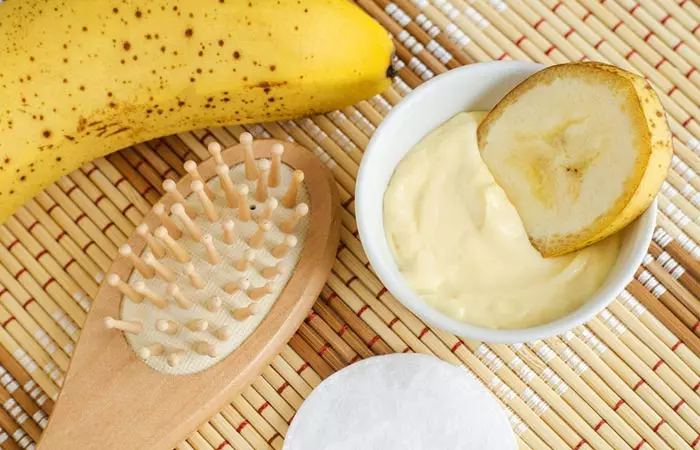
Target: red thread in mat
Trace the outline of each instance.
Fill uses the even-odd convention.
[[[248,424],[247,420],[243,420],[240,425],[236,428],[236,431],[240,433]],[[226,444],[228,444],[227,441]]]
[[[594,47],[596,50],[601,46],[604,41],[605,43],[605,40],[604,39],[600,39],[594,46]]]
[[[637,450],[641,449],[641,448],[646,442],[643,438],[634,448],[633,450]]]
[[[388,323],[388,327],[391,329],[397,323],[399,319],[395,317]]]
[[[68,261],[63,267],[64,270],[67,270],[70,265],[77,261],[74,259],[72,259]]]
[[[662,25],[666,23],[666,21],[668,21],[671,17],[671,15],[669,14],[667,15],[663,18],[660,20],[660,22]]]
[[[683,127],[685,127],[691,122],[692,118],[693,117],[688,117],[682,124]]]
[[[629,60],[631,56],[633,56],[636,52],[635,48],[634,50],[633,48],[625,57],[625,59]]]
[[[684,44],[684,41],[680,40],[672,49],[674,52],[677,51],[678,48],[683,44]]]
[[[300,374],[309,367],[309,364],[305,362],[300,366],[300,368],[296,370],[297,374]]]
[[[671,348],[672,351],[675,351],[682,343],[679,339]]]
[[[525,37],[524,35],[519,38],[519,39],[515,41],[516,46],[520,46],[520,44],[526,39],[526,35]]]
[[[605,420],[600,420],[600,422],[594,427],[594,431],[597,431],[606,423]]]
[[[216,450],[221,450],[227,446],[228,444],[230,447],[230,443],[228,441],[224,440],[217,448]]]
[[[451,352],[454,353],[459,347],[463,345],[463,343],[460,339],[456,344],[451,347]]]
[[[27,230],[30,234],[31,233],[35,226],[39,225],[39,223],[38,221],[34,221],[28,228],[27,226]]]
[[[24,307],[22,308],[26,310],[29,305],[36,300],[34,298],[30,298],[21,306]]]
[[[367,346],[371,348],[374,345],[379,341],[380,337],[377,335],[375,335],[367,344]]]
[[[97,198],[94,201],[95,204],[97,204],[101,201],[105,199],[107,197],[103,194],[101,195]]]
[[[625,403],[624,400],[621,399],[614,405],[613,410],[616,411]]]
[[[82,247],[82,251],[86,253],[88,248],[96,242],[92,241],[89,241],[86,245]]]
[[[65,192],[66,196],[70,196],[71,195],[73,191],[77,189],[77,185],[74,185],[71,187]]]
[[[700,382],[699,382],[693,387],[693,391],[696,391],[697,392],[700,387]]]
[[[693,326],[691,329],[691,331],[695,332],[695,331],[700,325],[700,320],[698,320]]]
[[[351,365],[353,364],[361,359],[359,355],[355,355],[349,362],[348,364]]]
[[[379,298],[387,292],[387,288],[386,287],[382,287],[378,293],[377,296]]]
[[[678,6],[681,7],[685,6],[683,5],[689,0],[682,0],[679,4]]]
[[[357,316],[359,317],[370,307],[367,305],[363,305],[357,313]]]
[[[623,21],[619,21],[618,23],[613,26],[612,31],[615,32],[616,32],[616,31],[623,23]]]
[[[534,24],[533,28],[537,30],[537,29],[541,24],[545,22],[545,19],[543,18],[541,18]]]
[[[589,11],[583,16],[582,21],[584,22],[593,14]]]
[[[10,316],[6,321],[2,323],[2,327],[5,328],[14,320],[16,320],[14,316]]]
[[[91,174],[98,170],[97,167],[93,166],[92,168],[85,173],[86,177],[90,177]]]
[[[696,67],[693,66],[685,75],[686,78],[689,78],[693,72],[697,71]]]
[[[3,288],[0,292],[0,297],[1,297],[6,293],[9,291],[5,288]]]
[[[127,211],[131,210],[130,209],[135,207],[135,205],[131,203],[128,205],[121,211],[122,215],[126,215]]]
[[[15,245],[19,244],[20,241],[18,240],[16,240],[12,242],[7,248],[8,251],[12,251],[11,250]]]
[[[142,196],[145,196],[149,191],[153,191],[155,189],[151,186],[147,186],[144,190],[140,192]]]
[[[88,217],[86,213],[81,213],[75,220],[76,225],[80,220],[81,220]]]
[[[700,444],[700,435],[698,435],[695,440],[691,443],[691,448],[695,448],[695,447],[699,442]]]
[[[56,282],[56,279],[52,277],[44,283],[45,284],[41,287],[45,290],[46,290],[48,286],[52,283]]]
[[[654,364],[654,366],[652,368],[653,371],[656,371],[660,366],[664,364],[664,361],[660,359]]]
[[[636,9],[640,6],[637,2],[633,7],[629,9],[629,13],[632,14],[633,14]]]
[[[429,332],[429,328],[426,327],[419,333],[418,338],[420,339],[426,334]]]
[[[274,433],[266,442],[270,445],[271,445],[272,441],[276,438],[282,436],[278,433]]]
[[[499,60],[503,60],[508,57],[508,55],[505,51],[498,59]]]
[[[643,39],[646,43],[654,34],[654,32],[650,31]]]
[[[43,256],[48,253],[48,250],[44,249],[41,251],[36,255],[35,254],[35,259],[38,260]]]
[[[355,275],[354,275],[349,279],[345,282],[345,284],[348,288],[352,282],[358,279],[359,278]]]
[[[578,442],[578,443],[574,448],[573,446],[573,450],[577,450],[586,443],[586,441],[582,439],[582,440]]]
[[[635,391],[641,386],[645,383],[644,380],[640,379],[633,387],[633,391]]]
[[[115,181],[114,186],[118,188],[119,184],[120,184],[125,181],[126,181],[125,177],[120,177],[119,179]]]
[[[565,38],[568,38],[572,33],[573,35],[574,29],[572,28],[570,28],[564,35]]]
[[[306,321],[310,322],[313,318],[317,316],[317,315],[314,311],[310,311],[306,319]]]
[[[278,389],[277,387],[277,392],[280,394],[290,385],[289,382],[285,381]]]
[[[693,34],[699,29],[700,29],[700,24],[696,25],[694,29],[690,32]]]
[[[657,63],[654,67],[657,69],[663,64],[667,61],[666,58],[662,57]]]
[[[19,280],[19,277],[23,274],[27,272],[27,269],[25,268],[21,268],[14,276],[14,278],[17,280]]]
[[[106,226],[101,229],[103,230],[101,230],[103,234],[106,234],[107,230],[116,224],[113,223],[115,222],[111,222],[106,225]]]
[[[49,207],[46,211],[48,215],[51,215],[52,211],[59,206],[55,202],[53,205]]]
[[[328,350],[329,346],[326,342],[320,349],[319,348],[318,355],[321,356]]]
[[[349,327],[348,324],[343,324],[341,328],[340,329],[337,334],[340,336],[341,336],[347,331]]]
[[[677,86],[674,85],[669,91],[669,92],[666,94],[670,96],[674,92],[678,89]]]
[[[257,411],[260,415],[264,409],[266,409],[269,405],[269,403],[268,402],[264,402],[257,410]]]
[[[682,398],[673,408],[674,411],[677,411],[685,402],[684,398],[683,400]]]
[[[661,419],[658,424],[654,426],[653,430],[654,432],[658,432],[659,428],[665,423],[665,420],[663,419]]]
[[[544,53],[548,56],[553,50],[555,50],[556,47],[554,45],[550,46]]]
[[[552,11],[555,12],[556,12],[557,9],[561,6],[562,6],[562,2],[558,2],[553,6]]]

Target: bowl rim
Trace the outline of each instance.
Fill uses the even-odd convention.
[[[502,343],[509,344],[540,340],[565,333],[589,321],[609,305],[634,277],[634,273],[644,260],[655,229],[657,209],[657,199],[636,219],[626,229],[632,226],[642,227],[636,232],[638,244],[632,249],[617,277],[604,289],[598,292],[576,310],[549,323],[521,329],[492,329],[477,326],[451,318],[428,303],[412,289],[402,276],[396,277],[390,273],[388,266],[382,263],[384,259],[381,252],[368,233],[370,214],[365,206],[368,197],[379,195],[375,192],[370,192],[368,179],[372,175],[370,167],[374,161],[382,156],[382,137],[401,125],[403,111],[412,109],[429,91],[439,89],[440,84],[452,78],[463,77],[465,73],[477,70],[487,70],[497,66],[499,71],[503,69],[539,71],[546,66],[528,61],[491,61],[482,63],[475,63],[452,70],[438,76],[421,85],[406,96],[389,113],[375,131],[366,148],[358,171],[355,196],[356,202],[356,218],[359,237],[370,264],[381,282],[396,299],[426,323],[464,338],[490,343]],[[382,201],[385,192],[381,192]],[[625,233],[624,229],[617,233]]]

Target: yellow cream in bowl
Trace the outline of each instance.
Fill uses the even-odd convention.
[[[384,226],[388,241],[401,272],[415,291],[431,305],[457,320],[492,329],[515,329],[536,326],[553,321],[577,309],[601,286],[616,260],[620,245],[617,234],[574,253],[554,258],[543,258],[531,245],[518,214],[481,159],[476,138],[476,129],[486,113],[473,112],[458,114],[419,142],[398,165],[384,197]]]

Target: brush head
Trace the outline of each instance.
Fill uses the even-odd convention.
[[[123,298],[121,319],[143,321],[143,333],[127,338],[137,354],[152,368],[167,373],[195,373],[207,368],[236,349],[263,319],[290,278],[299,258],[308,223],[308,194],[303,182],[304,174],[279,161],[285,147],[277,142],[270,149],[271,159],[259,159],[253,163],[257,171],[256,179],[247,179],[245,160],[231,166],[224,163],[225,154],[217,143],[208,145],[216,164],[205,171],[191,160],[184,163],[184,170],[193,176],[184,188],[172,180],[164,180],[163,187],[167,194],[180,194],[168,208],[165,201],[156,203],[153,211],[161,218],[169,220],[154,227],[149,243],[167,249],[159,260],[148,250],[139,256],[144,263],[156,269],[155,277],[148,279],[134,272],[125,281],[133,291],[149,300],[135,303]],[[292,189],[294,201],[302,201],[291,210],[279,207],[283,197]],[[265,177],[273,170],[280,183],[274,187],[265,185]],[[233,209],[227,200],[227,189],[238,196],[239,201]],[[244,132],[240,140],[252,151],[252,136]],[[146,223],[137,226],[137,233],[144,237],[150,234]],[[122,256],[133,258],[132,249],[126,245],[119,249]],[[292,219],[299,224],[287,231],[282,222]],[[155,343],[169,350],[158,353],[149,350]],[[107,282],[116,286],[120,280],[109,275]],[[255,195],[266,191],[265,200],[258,202]],[[284,255],[275,255],[274,250],[283,247]],[[234,318],[230,311],[237,311]]]

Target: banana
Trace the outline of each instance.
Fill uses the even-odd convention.
[[[649,83],[641,77],[612,66],[599,63],[569,63],[550,67],[533,75],[507,94],[487,116],[478,129],[478,137],[482,158],[519,213],[533,246],[545,257],[567,254],[601,240],[619,231],[643,213],[652,202],[666,176],[673,153],[669,128],[660,102]]]
[[[196,128],[287,119],[341,108],[376,94],[389,87],[393,48],[389,34],[351,2],[344,0],[130,0],[25,0],[0,3],[0,205],[0,223],[42,188],[90,160],[139,142]]]

